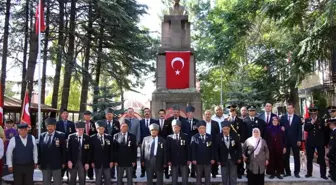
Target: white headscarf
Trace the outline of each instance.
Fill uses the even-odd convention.
[[[254,128],[252,131],[252,136],[249,138],[248,138],[247,142],[254,147],[255,151],[254,149],[254,157],[259,154],[261,147],[262,143],[261,142],[263,141],[259,139],[261,139],[262,139],[260,135],[261,135],[261,133],[259,129],[260,128]],[[254,131],[257,131],[259,134],[259,136],[254,136]],[[259,141],[259,140],[261,141],[259,142]],[[258,141],[259,143],[258,145]]]

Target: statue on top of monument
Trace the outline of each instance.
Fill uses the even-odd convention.
[[[169,15],[188,15],[188,13],[186,9],[184,8],[186,7],[184,7],[179,4],[180,0],[174,0],[174,4],[172,8],[171,6],[169,9]]]

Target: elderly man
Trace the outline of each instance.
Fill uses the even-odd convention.
[[[56,125],[56,119],[52,118],[45,119],[45,121],[47,132],[42,133],[39,140],[38,151],[38,165],[42,172],[43,178],[43,185],[51,185],[51,177],[53,177],[53,185],[61,185],[62,183],[61,169],[65,167],[67,162],[66,161],[66,145],[65,136],[63,132],[55,131]]]
[[[161,137],[158,136],[159,130],[160,129],[159,125],[158,125],[154,123],[149,126],[150,131],[152,136],[148,136],[144,138],[141,148],[141,164],[146,168],[147,178],[147,184],[149,185],[153,185],[153,179],[155,173],[157,177],[157,185],[163,185],[163,172],[167,162],[166,148],[166,144],[165,140]]]
[[[212,120],[216,121],[218,124],[218,128],[221,128],[221,122],[222,122],[229,116],[224,115],[224,114],[223,110],[221,106],[216,106],[214,110],[215,110],[215,115],[212,116],[211,119]],[[220,131],[221,133],[221,129],[219,129]]]
[[[18,129],[19,135],[11,138],[7,150],[6,157],[9,173],[13,173],[14,185],[30,185],[34,184],[33,180],[33,176],[34,170],[37,166],[38,158],[38,150],[36,144],[35,138],[31,135],[28,134],[28,125],[24,123],[18,124]]]
[[[92,113],[90,111],[86,110],[85,112],[84,110],[83,116],[85,124],[85,131],[84,131],[86,135],[91,136],[97,133],[96,127],[94,122],[91,119],[91,115]],[[90,167],[87,174],[90,180],[93,180],[93,169],[90,164]]]
[[[178,105],[173,105],[173,116],[168,118],[167,121],[168,121],[170,125],[172,125],[172,121],[175,120],[180,120],[181,124],[181,125],[185,125],[188,124],[187,121],[187,119],[181,116],[180,111],[180,106]],[[184,132],[184,130],[181,130],[181,132]]]
[[[272,124],[272,119],[273,117],[277,117],[277,115],[273,113],[272,112],[272,104],[270,103],[266,103],[264,108],[265,110],[265,112],[264,112],[258,116],[261,119],[265,121],[263,122],[265,122],[267,126]]]

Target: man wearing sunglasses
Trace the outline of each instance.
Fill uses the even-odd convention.
[[[305,121],[304,130],[308,133],[306,142],[307,164],[307,174],[304,176],[307,178],[312,177],[312,173],[313,165],[312,163],[314,158],[314,152],[317,151],[318,153],[318,157],[317,161],[320,167],[320,172],[321,178],[325,179],[329,179],[326,176],[326,165],[324,157],[325,157],[324,140],[324,135],[329,129],[327,125],[325,125],[324,120],[319,118],[318,117],[318,107],[314,106],[313,106],[309,108],[310,119],[308,117]]]

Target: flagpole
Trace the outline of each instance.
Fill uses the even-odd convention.
[[[38,128],[38,138],[40,137],[41,133],[41,126],[40,124],[42,123],[41,114],[41,78],[41,9],[45,6],[42,6],[42,0],[39,0],[38,9],[39,12],[38,17],[38,53],[38,121],[36,125]]]

